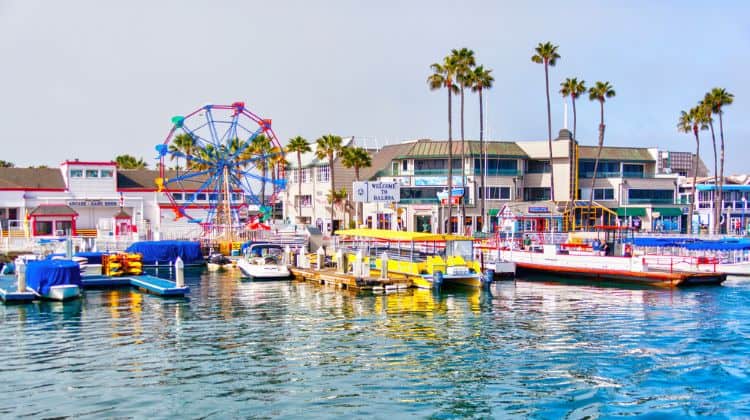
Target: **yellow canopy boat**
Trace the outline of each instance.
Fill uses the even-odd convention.
[[[474,287],[482,287],[483,279],[479,262],[474,260],[474,239],[466,236],[372,229],[350,229],[334,232],[339,238],[339,247],[345,252],[348,264],[353,263],[358,250],[363,250],[364,263],[369,263],[371,270],[381,271],[383,255],[387,256],[387,264],[385,268],[388,272],[408,276],[417,287],[428,288],[443,285],[460,285]]]

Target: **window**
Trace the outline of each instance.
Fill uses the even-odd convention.
[[[628,194],[629,202],[634,203],[673,203],[674,199],[674,190],[639,189],[629,189]]]
[[[594,191],[594,200],[614,200],[614,189],[610,188],[596,188]]]
[[[36,221],[34,225],[35,235],[52,235],[53,223],[52,221]]]
[[[304,183],[308,183],[312,182],[312,175],[311,177],[312,172],[311,168],[304,168],[302,171],[302,182]]]
[[[414,161],[415,175],[445,175],[448,171],[448,159],[421,159]],[[460,174],[461,163],[460,159],[453,159],[453,166],[454,172],[458,169]]]
[[[550,165],[548,160],[527,160],[527,173],[550,173]]]
[[[408,169],[408,160],[403,160],[402,163],[402,171],[407,171]]]
[[[196,200],[199,201],[206,201],[207,196],[206,195],[205,193],[198,193],[196,196]]]
[[[192,193],[186,193],[185,196],[185,201],[187,201],[191,202],[195,200],[195,195]]]
[[[620,177],[620,162],[614,161],[604,161],[600,160],[597,169],[597,178],[605,178]],[[579,178],[593,178],[595,161],[591,160],[581,160],[579,163]]]
[[[181,201],[183,198],[183,194],[181,193],[173,193],[172,196],[175,201]]]
[[[70,231],[72,235],[72,222],[70,221],[56,221],[55,224],[55,231],[56,235],[63,236],[61,235],[66,235],[68,231]]]
[[[213,202],[218,201],[218,194],[216,193],[211,193],[207,196],[209,197],[209,201]]]
[[[107,169],[105,170],[101,170],[100,173],[100,177],[103,178],[112,178],[113,176],[113,170]]]
[[[231,196],[231,201],[236,202],[242,201],[241,200],[241,194],[237,193],[232,193]]]
[[[524,188],[524,201],[539,201],[550,200],[550,188],[533,187],[529,188]]]
[[[71,169],[69,173],[71,178],[82,178],[83,176],[83,170],[77,169]]]
[[[494,158],[486,160],[486,174],[490,176],[517,175],[517,165],[518,161],[513,159],[499,159]],[[481,164],[482,160],[477,158],[478,159],[474,159],[474,175],[481,175]]]
[[[317,178],[318,182],[328,182],[330,179],[330,167],[328,165],[317,167],[318,171]]]
[[[302,170],[303,169],[294,169],[290,172],[292,172],[292,183],[299,183],[300,181],[300,176],[299,176]]]
[[[644,165],[640,164],[623,164],[623,176],[630,178],[644,178]]]
[[[400,190],[400,202],[407,203],[430,203],[437,204],[438,200],[437,196],[438,192],[442,191],[446,188],[439,187],[409,188],[402,187]]]
[[[510,187],[485,187],[487,194],[487,200],[510,200]],[[479,193],[479,199],[483,198],[481,187],[478,191]]]
[[[302,196],[297,196],[298,202],[301,206],[301,207],[306,208],[312,207],[312,196],[310,195],[300,195]]]
[[[99,171],[97,170],[85,170],[86,178],[98,178],[99,176]]]
[[[398,162],[392,162],[392,175],[398,175],[399,171],[398,172],[399,167]]]

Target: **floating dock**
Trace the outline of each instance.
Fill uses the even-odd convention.
[[[100,275],[85,275],[81,277],[83,289],[97,289],[131,287],[162,297],[183,297],[190,292],[189,287],[176,287],[176,283],[172,281],[148,275],[115,277],[111,277]],[[17,292],[17,277],[13,275],[2,275],[0,278],[0,300],[6,303],[29,303],[40,298],[30,289],[24,292]]]
[[[24,292],[19,292],[17,289],[17,278],[13,275],[2,275],[0,278],[0,300],[6,303],[26,303],[37,299],[37,295],[29,289]]]
[[[109,288],[126,287],[131,286],[147,292],[153,294],[164,297],[183,297],[189,293],[189,287],[176,287],[176,283],[172,281],[149,275],[115,277],[111,277],[100,275],[87,275],[82,277],[82,281],[84,289],[89,288]]]
[[[323,285],[331,285],[341,289],[359,291],[383,292],[384,291],[408,289],[413,286],[412,281],[406,276],[397,275],[391,274],[391,277],[387,279],[381,279],[377,277],[357,278],[351,274],[339,273],[334,268],[320,270],[314,269],[290,268],[290,271],[296,280],[307,281]]]

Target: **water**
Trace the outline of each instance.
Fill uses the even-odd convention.
[[[242,283],[230,275],[203,274],[187,278],[193,292],[188,300],[166,300],[127,289],[112,291],[87,291],[84,301],[0,307],[2,334],[0,338],[0,416],[5,417],[245,417],[502,417],[575,418],[605,416],[679,416],[750,417],[749,345],[750,283],[731,279],[725,286],[674,290],[602,288],[578,285],[520,281],[495,283],[490,293],[474,291],[441,292],[421,291],[384,295],[358,295],[339,290],[295,282]]]

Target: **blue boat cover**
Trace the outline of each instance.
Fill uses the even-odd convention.
[[[62,285],[75,285],[82,286],[79,263],[69,260],[41,260],[39,261],[29,261],[26,270],[26,281],[28,286],[41,294],[47,294],[51,286]]]
[[[742,242],[734,241],[730,242],[726,241],[701,241],[696,243],[688,244],[684,247],[689,250],[746,250],[750,249],[750,243],[746,242]]]
[[[202,264],[204,261],[199,242],[169,240],[171,241],[142,241],[131,244],[125,251],[129,253],[139,253],[143,257],[142,261],[144,265],[165,264],[172,264],[179,256],[185,264]]]
[[[79,252],[74,254],[73,256],[86,258],[88,264],[101,264],[102,260],[102,256],[109,254],[106,252]]]

